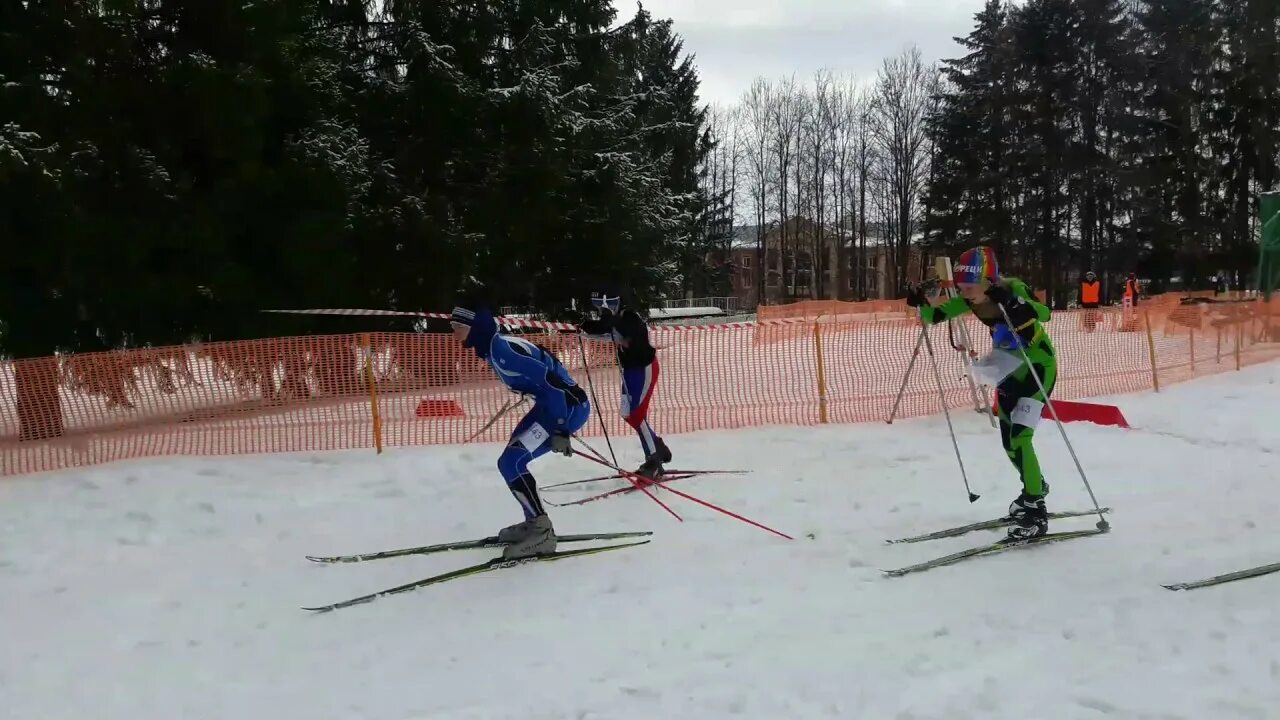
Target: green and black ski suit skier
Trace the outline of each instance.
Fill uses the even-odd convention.
[[[1050,310],[1031,295],[1025,283],[1015,278],[1001,278],[987,291],[988,301],[976,304],[959,295],[937,306],[921,305],[920,312],[925,323],[934,324],[971,312],[997,336],[996,330],[1006,322],[996,301],[1004,305],[1016,333],[1047,392],[1051,394],[1055,385],[1057,365],[1054,346],[1043,325],[1050,320]],[[1032,442],[1046,399],[1031,374],[1027,364],[1024,360],[1018,368],[997,385],[997,402],[1002,442],[1008,457],[1020,474],[1024,495],[1030,498],[1042,498],[1048,490]],[[1022,354],[1014,347],[1008,347],[1009,351],[1021,360]]]

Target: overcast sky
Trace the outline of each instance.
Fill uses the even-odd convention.
[[[897,54],[912,44],[919,46],[927,62],[958,56],[961,50],[952,38],[970,33],[974,16],[983,7],[983,0],[645,0],[644,5],[657,18],[673,18],[676,31],[685,39],[685,51],[696,56],[704,102],[733,104],[757,75],[773,79],[796,73],[798,79],[808,81],[816,70],[825,66],[838,73],[854,73],[862,82],[873,78],[884,57]],[[616,1],[621,21],[633,14],[635,6],[625,0]]]

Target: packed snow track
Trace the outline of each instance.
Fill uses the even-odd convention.
[[[484,561],[498,551],[480,549],[348,564],[317,565],[304,556],[348,554],[483,537],[518,519],[518,509],[494,468],[499,446],[434,447],[312,455],[138,461],[0,482],[0,718],[40,720],[273,720],[562,719],[588,720],[865,718],[869,720],[1275,718],[1280,701],[1280,573],[1181,593],[1161,587],[1280,560],[1279,366],[1274,363],[1149,393],[1116,397],[1133,430],[1074,423],[1067,428],[1113,527],[1110,533],[982,557],[893,579],[882,572],[996,540],[998,530],[896,546],[884,541],[997,517],[1018,492],[1016,477],[986,419],[968,411],[953,414],[978,503],[968,504],[942,417],[879,424],[768,428],[667,437],[680,468],[753,468],[753,474],[695,477],[673,486],[795,536],[790,542],[665,492],[659,496],[686,519],[679,523],[639,492],[551,512],[561,534],[653,530],[652,542],[624,550],[502,569],[319,615],[302,610]],[[1052,488],[1049,511],[1086,510],[1091,504],[1053,423],[1044,422],[1036,440]],[[584,460],[549,456],[532,467],[543,485],[599,474]],[[616,480],[546,492],[557,503],[618,485]],[[1091,529],[1096,517],[1052,521],[1050,531]],[[625,467],[639,462],[633,437],[615,438]]]

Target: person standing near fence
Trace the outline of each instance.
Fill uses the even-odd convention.
[[[1141,292],[1141,285],[1134,272],[1130,272],[1125,282],[1123,298],[1128,301],[1128,304],[1135,307],[1138,303]]]
[[[1039,423],[1048,394],[1052,392],[1056,378],[1056,351],[1042,324],[1050,320],[1050,308],[1036,301],[1023,281],[1000,276],[992,248],[981,246],[964,252],[954,268],[953,280],[960,295],[935,306],[931,304],[920,287],[910,288],[907,304],[918,308],[925,323],[935,324],[971,311],[990,330],[995,348],[982,369],[996,389],[1002,443],[1009,459],[1020,475],[1023,490],[1008,508],[1014,523],[1007,534],[1014,539],[1032,538],[1048,533],[1048,516],[1045,501],[1049,488],[1043,477],[1033,443],[1035,429]],[[1019,348],[1025,350],[1029,364],[1023,360]],[[1041,391],[1033,370],[1045,388]]]
[[[1083,316],[1084,326],[1087,332],[1093,332],[1098,322],[1099,316],[1098,309],[1101,303],[1101,283],[1093,271],[1089,271],[1085,275],[1080,285],[1079,298],[1081,308],[1085,310]]]
[[[524,339],[500,335],[492,313],[486,309],[459,306],[452,310],[451,321],[455,337],[491,367],[501,382],[512,391],[535,398],[533,407],[516,426],[497,463],[500,472],[524,513],[525,520],[498,532],[499,541],[505,543],[503,558],[515,559],[555,552],[557,540],[553,525],[539,498],[536,481],[528,468],[532,461],[551,451],[571,456],[571,436],[584,426],[591,409],[586,395],[552,353]]]
[[[664,464],[672,461],[672,454],[663,440],[653,429],[648,420],[648,410],[658,382],[660,369],[655,349],[650,342],[648,328],[643,318],[634,308],[620,308],[620,299],[605,297],[600,303],[598,319],[584,321],[578,328],[590,338],[614,342],[621,376],[621,415],[638,434],[645,460],[635,473],[652,481],[661,478],[665,471]]]

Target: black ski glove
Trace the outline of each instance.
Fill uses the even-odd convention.
[[[928,304],[922,285],[909,285],[907,290],[906,301],[907,305],[911,307],[921,307]]]

